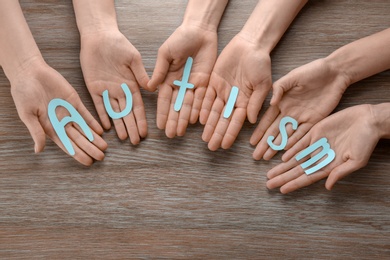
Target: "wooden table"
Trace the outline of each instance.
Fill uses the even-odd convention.
[[[277,191],[268,191],[265,185],[267,171],[280,162],[280,154],[269,162],[252,160],[253,149],[248,143],[255,126],[246,123],[233,147],[225,151],[210,152],[201,140],[202,125],[190,126],[185,137],[169,139],[155,126],[157,93],[143,93],[149,124],[149,135],[139,146],[133,147],[126,141],[119,141],[113,129],[103,135],[109,146],[105,160],[88,168],[80,165],[48,140],[45,152],[36,156],[33,152],[33,142],[27,130],[18,117],[10,92],[10,84],[1,71],[0,74],[0,259],[28,259],[35,258],[62,259],[179,258],[216,259],[329,259],[390,259],[390,140],[380,141],[367,166],[339,182],[332,192],[325,190],[323,181],[288,195],[282,195]],[[344,44],[390,27],[390,3],[386,0],[370,1],[309,1],[271,55],[274,81],[294,68],[326,55]],[[79,62],[79,38],[71,1],[51,1],[23,0],[21,3],[28,22],[46,61],[63,75],[75,88],[90,111],[96,116],[93,105],[84,83]],[[183,0],[155,1],[133,1],[117,0],[116,5],[120,28],[140,52],[149,75],[153,70],[158,48],[180,23],[187,3]],[[390,72],[386,71],[355,84],[347,90],[337,110],[363,103],[390,102]],[[256,4],[256,0],[230,1],[219,29],[219,51],[240,30]]]

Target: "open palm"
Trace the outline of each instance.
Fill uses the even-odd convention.
[[[78,111],[92,131],[94,139],[92,143],[86,138],[84,134],[76,124],[70,123],[65,126],[66,133],[70,140],[75,152],[74,158],[81,163],[85,165],[93,164],[93,160],[101,160],[105,157],[103,152],[107,145],[100,135],[104,132],[102,128],[85,107],[82,103],[77,93],[65,79],[56,71],[42,61],[30,66],[20,74],[16,82],[12,82],[11,87],[11,91],[19,116],[27,127],[35,143],[35,152],[40,152],[44,149],[46,136],[47,134],[62,150],[67,151],[57,135],[48,117],[48,105],[50,101],[57,98],[65,100],[69,103]],[[57,118],[60,120],[69,114],[66,109],[59,107],[56,111]]]
[[[148,85],[149,88],[154,89],[159,88],[157,108],[157,127],[162,130],[164,129],[167,137],[172,138],[176,136],[183,136],[189,123],[196,123],[198,119],[200,109],[212,69],[216,60],[217,54],[217,32],[206,30],[196,26],[182,25],[171,35],[159,49],[155,68],[152,78]],[[189,79],[189,83],[193,84],[195,88],[187,90],[180,111],[175,111],[174,106],[178,93],[179,88],[172,83],[176,80],[181,80],[186,62],[189,57],[193,57],[193,64]]]
[[[309,185],[322,179],[328,177],[326,184],[326,188],[330,190],[338,180],[359,169],[366,165],[376,145],[380,138],[375,127],[374,117],[371,111],[370,105],[359,105],[338,112],[324,119],[315,125],[305,136],[283,155],[283,163],[270,170],[267,175],[270,180],[267,183],[267,187],[271,189],[281,187],[281,193],[287,193]],[[295,155],[323,137],[326,137],[329,141],[331,147],[334,151],[336,155],[335,159],[329,164],[320,170],[310,175],[306,175],[300,164],[303,162],[295,160]]]
[[[84,35],[81,40],[81,50],[80,57],[84,78],[98,114],[104,128],[107,129],[111,128],[110,119],[105,109],[102,95],[105,90],[109,90],[110,104],[115,112],[119,112],[125,109],[126,105],[126,97],[121,87],[121,83],[126,83],[129,87],[132,94],[133,102],[133,110],[126,116],[119,119],[112,119],[118,136],[122,140],[129,137],[132,144],[138,144],[142,138],[146,137],[147,133],[147,124],[144,106],[139,86],[147,87],[146,86],[149,79],[142,62],[141,56],[134,46],[130,43],[124,35],[118,31],[104,31],[97,34]]]
[[[241,129],[247,116],[251,123],[255,123],[264,100],[270,89],[272,84],[271,69],[271,62],[269,54],[260,50],[252,43],[236,35],[224,49],[218,59],[212,73],[209,85],[202,106],[200,117],[200,122],[205,125],[202,139],[208,143],[209,150],[216,150],[221,147],[227,149],[233,144]],[[232,86],[238,87],[239,91],[234,110],[232,115],[228,118],[223,117],[222,113],[228,100]]]
[[[279,134],[279,122],[284,117],[289,116],[297,120],[299,127],[293,134],[293,128],[287,127],[289,137],[286,149],[288,149],[304,136],[314,124],[318,122],[330,114],[338,104],[345,90],[349,85],[347,79],[328,66],[324,60],[320,59],[307,64],[292,71],[285,76],[273,84],[273,96],[271,100],[271,105],[267,110],[260,121],[251,138],[250,143],[257,146],[253,154],[254,159],[258,160],[262,158],[268,160],[272,158],[276,151],[270,149],[267,143],[268,136],[276,136],[275,143],[281,143],[281,135]]]

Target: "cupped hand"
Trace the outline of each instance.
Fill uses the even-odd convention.
[[[263,159],[268,160],[272,158],[277,152],[272,150],[267,143],[268,136],[276,136],[274,143],[281,143],[281,136],[279,133],[279,123],[283,117],[289,116],[295,119],[298,123],[298,128],[295,132],[289,124],[287,128],[288,135],[290,136],[285,149],[289,149],[309,131],[313,125],[327,116],[332,112],[339,102],[345,90],[349,84],[348,78],[344,75],[339,73],[335,69],[328,65],[324,59],[319,59],[293,70],[273,84],[273,95],[271,101],[271,105],[267,110],[261,119],[249,142],[256,147],[252,157],[257,160]]]
[[[189,123],[193,124],[197,122],[201,105],[205,94],[211,72],[217,57],[217,32],[205,29],[192,25],[180,25],[175,31],[164,43],[159,49],[155,68],[151,79],[147,86],[151,89],[155,89],[158,87],[157,120],[157,127],[162,130],[164,129],[167,137],[172,138],[176,136],[183,136]],[[189,79],[189,82],[195,86],[191,89],[187,89],[181,109],[175,112],[174,105],[180,88],[172,83],[176,80],[182,81],[183,71],[188,57],[192,57],[193,63]]]
[[[270,170],[267,174],[268,179],[267,186],[270,190],[279,187],[282,193],[287,193],[309,185],[327,177],[328,177],[325,186],[329,191],[337,181],[366,165],[380,137],[374,120],[371,105],[359,105],[338,112],[324,119],[318,123],[298,142],[282,156],[284,162]],[[331,148],[336,154],[335,159],[328,165],[316,172],[307,176],[300,165],[305,160],[297,161],[295,157],[301,151],[305,149],[323,137],[327,138]]]
[[[269,53],[261,50],[253,43],[246,40],[237,34],[224,49],[218,58],[210,78],[210,82],[203,102],[200,117],[200,122],[205,125],[202,139],[207,142],[209,149],[214,151],[221,147],[226,150],[231,147],[239,133],[246,118],[252,123],[256,122],[259,112],[272,84],[271,67],[271,61]],[[229,118],[223,117],[223,112],[233,86],[238,87],[239,91],[234,110]]]
[[[69,123],[65,126],[65,130],[70,140],[75,151],[74,158],[79,162],[87,166],[92,164],[94,160],[103,160],[104,156],[103,151],[107,148],[107,144],[100,136],[103,132],[102,128],[85,107],[73,87],[56,71],[49,66],[42,60],[33,60],[20,72],[14,81],[11,81],[11,92],[20,118],[28,129],[35,143],[35,152],[38,153],[44,150],[46,134],[63,150],[68,153],[64,146],[57,135],[48,117],[48,105],[50,101],[57,98],[65,100],[69,103],[78,111],[92,131],[94,139],[92,143],[86,137],[77,124],[73,123]],[[60,107],[55,111],[59,120],[70,114],[65,108]]]
[[[81,45],[80,60],[85,81],[104,129],[111,129],[110,119],[105,108],[102,95],[105,90],[108,90],[111,106],[115,112],[120,112],[124,110],[126,106],[126,97],[124,92],[121,87],[121,84],[126,83],[129,87],[132,94],[133,106],[131,113],[119,119],[112,119],[118,136],[122,141],[129,137],[131,143],[135,145],[139,143],[142,138],[146,137],[147,133],[147,124],[145,110],[139,86],[146,87],[149,78],[145,70],[140,53],[137,50],[119,30],[111,30],[81,36]]]

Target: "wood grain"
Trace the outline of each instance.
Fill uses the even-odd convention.
[[[323,181],[289,195],[267,190],[265,173],[280,162],[280,154],[268,162],[251,160],[253,149],[248,141],[255,127],[246,123],[232,149],[210,152],[201,140],[202,127],[198,124],[190,126],[184,138],[168,139],[155,125],[156,93],[142,92],[148,116],[149,136],[138,146],[133,148],[128,141],[120,142],[112,130],[103,135],[109,146],[105,161],[88,168],[81,166],[48,140],[45,152],[37,156],[33,152],[33,143],[27,130],[19,119],[9,89],[9,84],[2,71],[0,74],[0,259],[95,259],[152,258],[181,259],[185,258],[212,259],[390,259],[390,152],[390,141],[380,141],[368,165],[337,184],[331,193],[325,190]],[[294,68],[327,55],[342,45],[390,27],[390,3],[386,0],[377,1],[319,0],[308,3],[272,53],[272,77],[276,80]],[[76,89],[89,110],[97,116],[83,80],[79,62],[79,38],[71,1],[47,0],[21,0],[23,10],[37,42],[47,62],[61,73]],[[158,48],[180,24],[186,5],[184,0],[154,1],[116,0],[116,6],[120,28],[142,55],[148,74],[152,74]],[[336,110],[364,103],[390,102],[390,72],[386,71],[355,84],[349,88]],[[252,0],[230,1],[219,30],[219,47],[220,51],[241,28],[258,1]]]

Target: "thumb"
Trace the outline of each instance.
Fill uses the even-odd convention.
[[[284,93],[288,91],[292,88],[294,87],[294,82],[289,74],[286,75],[274,83],[272,87],[273,87],[272,97],[270,103],[272,105],[278,105],[282,98]]]
[[[158,53],[155,67],[151,80],[147,83],[147,87],[149,91],[154,91],[157,89],[158,85],[162,83],[164,80],[168,72],[169,68],[169,66],[172,60],[168,55],[168,50],[167,52],[163,46],[159,49]]]
[[[270,87],[270,85],[266,86],[260,86],[256,88],[255,89],[252,94],[249,100],[247,108],[247,117],[250,123],[254,124],[257,121],[258,115],[265,99],[268,94]]]
[[[42,152],[45,146],[46,135],[37,117],[34,117],[36,116],[23,120],[24,123],[28,129],[33,139],[34,143],[35,143],[34,148],[35,153],[39,153]]]
[[[338,166],[331,171],[327,180],[325,184],[326,189],[331,190],[336,182],[345,177],[351,173],[361,168],[361,165],[360,165],[355,161],[349,159],[349,160]]]
[[[145,68],[143,64],[141,56],[139,55],[134,58],[131,63],[130,68],[132,71],[139,85],[143,87],[145,89],[149,90],[147,86],[149,81],[149,77],[146,72]]]

